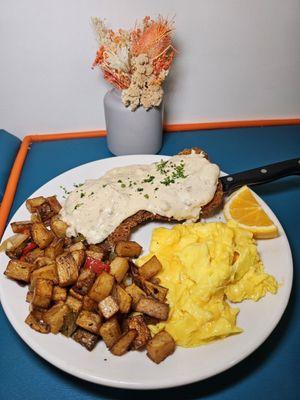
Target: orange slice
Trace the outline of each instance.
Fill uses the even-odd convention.
[[[224,214],[226,219],[235,221],[239,226],[252,232],[255,238],[265,239],[277,237],[278,235],[278,229],[276,226],[262,208],[254,196],[251,190],[247,186],[243,186],[242,188],[232,194],[224,205]]]

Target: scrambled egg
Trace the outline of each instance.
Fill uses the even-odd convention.
[[[265,273],[252,233],[238,227],[230,221],[225,224],[220,222],[177,225],[173,229],[159,228],[153,231],[150,249],[150,254],[138,260],[138,266],[142,264],[155,254],[164,267],[157,276],[160,280],[162,285],[169,289],[167,299],[170,306],[169,320],[150,327],[153,334],[164,328],[172,335],[178,345],[186,347],[193,347],[243,331],[236,324],[237,315],[240,310],[236,307],[232,307],[227,300],[233,303],[240,302],[246,299],[257,301],[269,292],[276,294],[278,287],[275,278]]]

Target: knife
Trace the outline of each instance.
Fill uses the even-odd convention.
[[[246,171],[228,175],[218,178],[222,185],[223,191],[226,195],[231,193],[241,187],[245,185],[252,186],[258,185],[270,182],[288,176],[296,175],[300,175],[300,157],[293,159],[284,161],[267,165],[257,168],[251,169]]]

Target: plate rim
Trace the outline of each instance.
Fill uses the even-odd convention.
[[[288,251],[286,255],[290,266],[291,279],[284,285],[288,285],[286,296],[281,304],[281,313],[274,319],[271,327],[259,341],[240,354],[230,365],[225,365],[221,368],[216,368],[215,372],[210,371],[201,375],[200,379],[188,378],[173,382],[172,377],[159,384],[148,384],[136,382],[130,382],[119,380],[99,377],[87,373],[67,364],[64,360],[58,359],[40,345],[34,342],[33,338],[27,335],[25,330],[19,329],[18,324],[18,320],[9,309],[9,305],[6,302],[2,286],[3,274],[1,274],[0,283],[0,300],[5,314],[13,328],[25,343],[37,354],[45,360],[59,369],[78,378],[97,384],[121,389],[148,390],[163,389],[181,386],[198,382],[219,374],[229,369],[246,358],[262,345],[271,334],[278,324],[284,314],[290,298],[293,282],[293,261],[291,249],[287,235],[280,222],[269,206],[254,192],[255,198],[258,198],[273,216],[284,236]],[[139,154],[137,155],[130,155],[114,157],[109,157],[88,162],[75,167],[71,168],[52,178],[35,190],[29,197],[30,197],[54,180],[65,174],[93,163],[97,163],[108,160],[109,161],[118,159],[127,160],[132,160],[131,164],[140,164],[134,161],[135,158],[149,158],[166,159],[172,157],[167,155],[161,155]],[[10,228],[10,222],[13,221],[14,217],[25,205],[25,200],[18,208],[8,223],[3,235],[2,239],[5,239],[9,232]],[[227,175],[227,174],[221,171],[221,175]]]

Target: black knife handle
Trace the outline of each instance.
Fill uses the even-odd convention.
[[[300,175],[300,156],[299,158],[293,159],[272,164],[242,172],[226,176],[219,178],[222,183],[224,193],[230,193],[235,190],[245,185],[252,186],[267,183],[287,176],[294,175]]]

